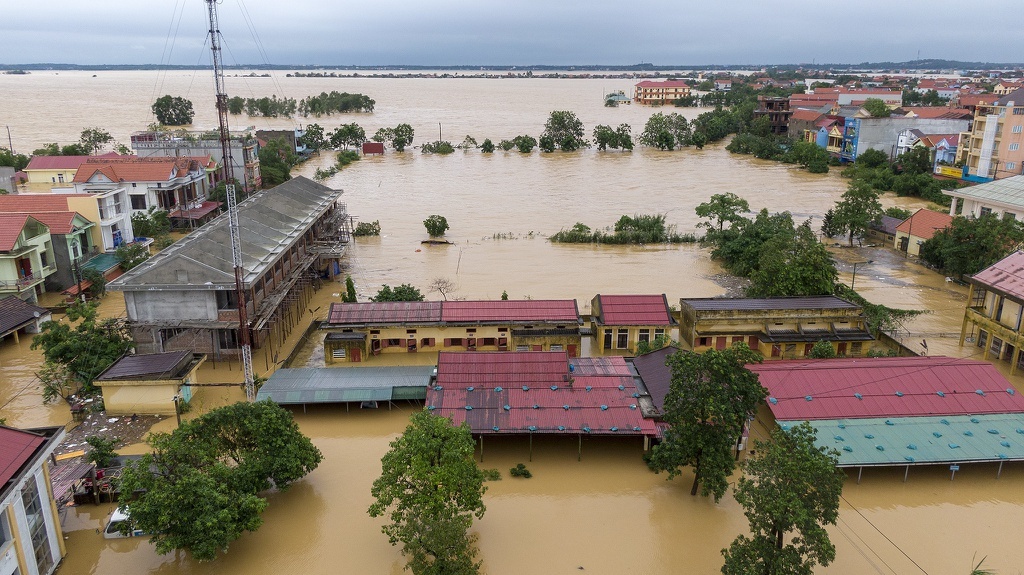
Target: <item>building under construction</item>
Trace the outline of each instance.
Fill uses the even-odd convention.
[[[340,262],[350,237],[350,224],[345,205],[339,202],[342,191],[332,189],[300,176],[269,190],[260,191],[239,204],[237,209],[242,257],[244,299],[253,348],[279,346],[295,326],[299,316],[323,278],[333,279],[340,271]],[[237,356],[240,352],[239,317],[228,218],[226,213],[139,265],[108,285],[107,289],[123,292],[137,353],[154,353],[183,350],[209,354],[214,359]]]

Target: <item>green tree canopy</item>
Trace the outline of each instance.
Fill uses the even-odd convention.
[[[414,301],[423,301],[425,298],[419,289],[409,284],[402,284],[392,289],[389,285],[384,284],[380,289],[376,295],[369,299],[374,302]]]
[[[546,123],[542,137],[549,137],[560,150],[567,151],[574,151],[582,148],[589,147],[589,142],[584,138],[585,132],[583,124],[572,111],[552,111]]]
[[[812,359],[829,359],[837,357],[837,353],[835,348],[831,342],[822,339],[814,344],[809,355]]]
[[[600,125],[596,126],[593,132],[593,137],[598,149],[603,151],[609,148],[615,149],[632,150],[634,146],[632,139],[630,126],[627,124],[620,124],[617,129],[606,125]]]
[[[685,117],[677,113],[666,114],[658,112],[650,117],[646,123],[643,131],[639,138],[639,142],[644,146],[656,148],[662,150],[672,150],[677,146],[681,147],[689,143],[691,135],[691,127]]]
[[[271,188],[291,179],[290,169],[298,163],[298,158],[290,144],[283,138],[273,138],[265,146],[261,147],[258,154],[260,162],[260,170],[263,188]]]
[[[1014,219],[1004,219],[992,214],[985,214],[977,218],[955,217],[948,229],[938,231],[921,245],[920,254],[922,259],[932,265],[943,270],[949,275],[961,276],[977,273],[993,264],[1024,245],[1024,223]]]
[[[371,517],[387,516],[389,522],[381,528],[393,546],[402,543],[402,552],[408,559],[408,567],[414,575],[476,575],[480,564],[476,560],[475,537],[468,533],[474,518],[481,519],[486,510],[482,497],[487,488],[483,485],[484,475],[473,459],[475,443],[467,425],[455,427],[449,419],[436,417],[425,410],[414,414],[404,433],[390,444],[391,449],[382,459],[382,473],[372,484],[371,493],[375,501],[367,510]]]
[[[330,143],[332,148],[347,148],[351,146],[357,147],[367,140],[366,134],[364,129],[354,122],[349,124],[343,124],[331,132],[330,137]]]
[[[423,222],[427,232],[432,237],[438,237],[443,235],[449,229],[449,225],[445,217],[440,215],[435,214],[427,217]]]
[[[887,104],[883,100],[876,98],[867,98],[862,106],[872,117],[881,118],[887,118],[891,115],[891,111]]]
[[[744,463],[744,474],[735,490],[735,497],[742,507],[749,523],[750,536],[740,535],[723,552],[726,561],[721,571],[726,575],[811,575],[814,565],[828,566],[835,559],[835,550],[824,525],[835,525],[845,474],[837,468],[838,452],[817,447],[814,442],[815,432],[809,423],[804,422],[785,431],[779,429],[773,430],[770,443],[755,441],[757,455]]]
[[[696,496],[699,485],[702,496],[712,495],[717,503],[726,492],[729,476],[735,468],[734,451],[748,418],[767,395],[767,390],[759,383],[757,375],[746,368],[745,364],[762,362],[762,356],[740,342],[724,350],[710,350],[703,353],[677,352],[666,361],[672,373],[669,391],[665,399],[664,420],[670,427],[665,433],[664,441],[653,448],[648,457],[648,465],[657,472],[667,471],[670,479],[680,474],[682,467],[694,467],[694,478],[691,494]]]
[[[787,233],[776,235],[764,243],[759,251],[757,269],[750,274],[751,283],[746,290],[749,297],[807,296],[833,294],[837,278],[837,270],[831,254],[815,235],[808,220]]]
[[[874,222],[878,221],[882,213],[882,208],[879,198],[879,192],[866,182],[861,180],[854,180],[849,186],[835,206],[833,222],[836,228],[848,234],[850,247],[852,246],[854,237],[866,234]]]
[[[323,127],[315,123],[311,123],[306,126],[304,133],[300,139],[300,143],[305,146],[314,153],[318,153],[322,149],[329,143]]]
[[[696,215],[709,221],[698,223],[699,227],[707,228],[710,232],[716,229],[720,234],[723,230],[724,224],[728,222],[730,226],[744,219],[740,214],[750,210],[748,202],[730,191],[723,194],[715,194],[706,202],[699,204],[696,208]]]
[[[47,321],[42,324],[40,333],[33,338],[32,349],[42,348],[45,360],[65,367],[70,375],[88,390],[98,375],[134,346],[124,320],[117,318],[99,319],[97,310],[98,304],[91,302],[76,302],[67,308],[66,321]]]
[[[0,147],[0,166],[14,167],[16,171],[23,170],[28,165],[30,158],[23,154],[15,154],[9,149],[4,147]]]
[[[81,133],[79,142],[81,146],[85,151],[87,155],[92,155],[97,153],[107,144],[114,140],[109,132],[97,127],[83,129]],[[62,155],[75,155],[62,152]]]
[[[194,114],[193,105],[191,101],[181,97],[168,95],[164,95],[156,100],[151,108],[159,123],[168,126],[178,126],[189,125],[193,122]]]
[[[393,128],[379,128],[372,138],[374,142],[389,143],[398,152],[404,151],[405,147],[413,143],[414,133],[414,129],[408,124],[403,123]]]
[[[212,560],[245,531],[254,531],[262,525],[261,514],[268,502],[258,494],[273,487],[283,490],[316,468],[322,460],[322,454],[300,430],[287,410],[268,400],[254,403],[241,402],[213,410],[193,420],[184,422],[172,433],[152,433],[147,441],[153,451],[126,467],[122,475],[120,509],[130,508],[130,520],[122,529],[140,529],[153,535],[151,540],[160,554],[179,549],[188,550],[199,561]]]

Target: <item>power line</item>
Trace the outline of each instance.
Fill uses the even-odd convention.
[[[874,529],[915,566],[925,575],[929,575],[927,571],[922,567],[912,558],[888,536],[873,523],[855,506],[848,500],[844,496],[840,495],[841,499]]]

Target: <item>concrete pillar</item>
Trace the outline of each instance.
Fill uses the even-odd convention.
[[[953,196],[952,200],[949,214],[950,216],[954,216],[956,215],[956,211],[957,205],[959,199]]]
[[[1014,351],[1011,358],[1010,375],[1015,375],[1018,362],[1021,352],[1019,345],[1014,345]]]

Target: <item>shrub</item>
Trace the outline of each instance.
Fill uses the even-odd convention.
[[[359,222],[353,232],[353,236],[357,237],[370,236],[379,236],[381,232],[381,227],[378,220],[371,222]]]
[[[517,477],[530,478],[532,477],[532,473],[528,470],[524,464],[518,463],[515,467],[511,468],[509,472],[511,476]]]
[[[93,463],[99,468],[107,468],[118,455],[114,449],[120,438],[107,439],[101,436],[91,436],[85,440],[92,448],[87,456],[87,460]]]

